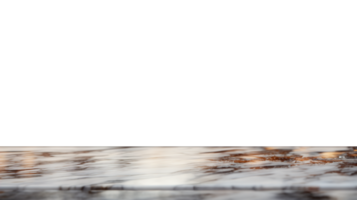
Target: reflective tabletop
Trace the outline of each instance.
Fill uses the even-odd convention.
[[[156,186],[209,185],[213,186],[238,185],[242,186],[257,185],[281,187],[295,185],[307,185],[324,187],[331,186],[357,186],[357,147],[283,147],[0,147],[0,185],[45,187],[93,185],[98,186],[126,185],[143,187]],[[356,194],[355,190],[345,191],[339,190],[321,191],[203,191],[63,191],[41,190],[37,191],[0,190],[0,198],[13,199],[169,199],[234,199],[238,198],[251,199],[355,199]]]

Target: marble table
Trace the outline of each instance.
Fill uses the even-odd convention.
[[[0,147],[0,198],[13,199],[141,199],[233,199],[241,198],[254,199],[357,199],[357,148],[352,146],[264,146],[254,147],[250,146],[224,147],[193,147],[189,146],[171,147],[87,146],[53,146],[45,147],[29,146],[27,147]]]

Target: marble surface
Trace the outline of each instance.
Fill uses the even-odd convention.
[[[163,199],[176,200],[234,200],[238,199],[261,200],[356,200],[357,191],[348,190],[348,191],[335,190],[329,191],[247,191],[172,191],[102,191],[90,192],[62,191],[56,191],[47,190],[43,191],[0,191],[0,199],[15,200],[20,200],[24,199],[29,200],[41,200],[45,199],[58,200],[62,200],[76,199],[80,200],[84,199],[95,200],[118,200],[116,199],[125,200],[159,200]]]
[[[348,186],[357,185],[357,148],[351,147],[0,147],[0,185],[6,185],[33,186],[88,185],[123,185],[140,186],[193,184],[198,185],[264,185],[268,186],[305,185],[323,186],[344,185]],[[95,193],[46,191],[35,192],[27,191],[0,191],[0,197],[5,195],[7,199],[42,198],[57,199],[79,198],[94,199],[115,199],[121,195],[120,199],[186,199],[233,199],[239,197],[253,199],[292,199],[352,199],[355,191],[312,191],[298,192],[266,191],[262,192],[256,191],[153,191],[108,191]]]

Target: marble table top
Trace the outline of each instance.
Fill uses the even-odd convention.
[[[174,199],[178,196],[188,194],[195,196],[188,198],[215,199],[222,199],[233,198],[238,195],[252,195],[259,199],[259,194],[263,199],[272,194],[278,199],[294,199],[296,195],[306,195],[312,198],[326,198],[314,194],[320,190],[335,188],[336,189],[323,192],[327,199],[334,193],[337,199],[348,199],[354,196],[357,186],[357,147],[347,146],[247,146],[228,147],[196,146],[162,147],[158,146],[148,147],[106,146],[54,146],[42,147],[38,146],[14,147],[2,146],[0,150],[0,195],[10,194],[6,188],[22,187],[31,188],[49,188],[89,186],[140,189],[135,191],[105,191],[100,194],[142,194],[143,199],[150,196],[167,194],[169,199]],[[202,188],[206,187],[215,188],[274,188],[305,187],[313,189],[290,195],[275,191],[237,191],[233,190],[219,191],[170,191],[170,188]],[[97,197],[101,199],[110,199],[109,195]],[[155,191],[145,191],[141,189],[150,188],[155,188]],[[62,199],[61,193],[56,190],[57,198]],[[127,195],[128,199],[139,199],[141,198]],[[66,195],[72,194],[72,191],[67,191]],[[159,191],[161,187],[168,191]],[[38,193],[31,191],[33,195]]]

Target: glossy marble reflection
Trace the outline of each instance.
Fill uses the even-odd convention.
[[[260,147],[138,147],[111,146],[95,147],[57,147],[0,147],[0,186],[60,186],[83,185],[130,185],[134,186],[167,185],[233,185],[240,186],[249,185],[272,186],[302,185],[321,186],[331,186],[335,185],[344,186],[357,185],[357,148],[352,146],[292,147],[287,146],[277,147],[264,146]]]

